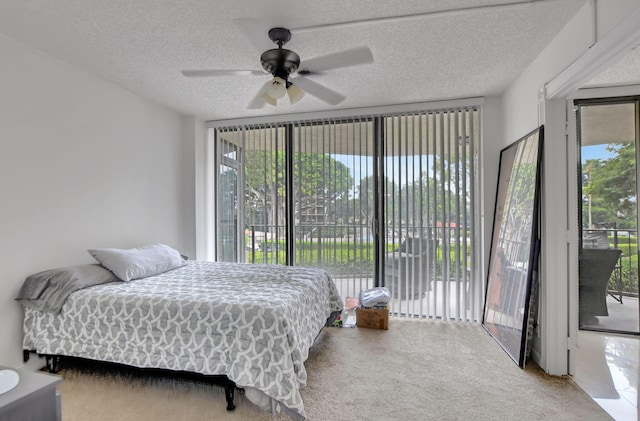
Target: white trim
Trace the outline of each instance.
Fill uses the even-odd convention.
[[[592,45],[594,45],[598,40],[598,15],[597,0],[589,0],[592,22]]]
[[[567,241],[567,185],[563,182],[555,182],[566,178],[566,137],[565,100],[547,100],[544,105],[543,115],[545,128],[543,160],[541,225],[542,245],[540,260],[540,288],[539,295],[541,302],[539,323],[543,333],[541,337],[541,352],[542,360],[538,363],[548,373],[554,375],[566,375],[568,371],[567,339],[568,335],[568,315],[567,258],[568,254]]]
[[[369,116],[387,114],[405,113],[415,111],[454,109],[468,107],[480,106],[484,105],[484,98],[478,97],[472,98],[441,101],[414,103],[371,107],[332,110],[306,113],[286,114],[223,120],[212,120],[206,122],[206,128],[212,128],[229,127],[243,125],[261,124],[282,123],[313,120],[320,119],[327,119],[344,118],[356,116]]]
[[[623,97],[628,96],[635,96],[640,95],[640,83],[635,85],[614,86],[604,87],[597,87],[580,89],[567,97],[571,100],[578,99],[601,98]]]
[[[189,124],[193,124],[195,148],[195,216],[195,236],[196,242],[195,259],[200,260],[207,260],[207,239],[205,235],[201,235],[208,229],[207,200],[209,200],[207,194],[209,187],[207,183],[209,174],[208,164],[207,160],[208,136],[207,130],[204,126],[204,121],[193,118],[189,118]]]
[[[564,98],[594,77],[616,60],[623,56],[634,47],[640,43],[640,6],[621,23],[595,44],[584,54],[554,78],[546,84],[547,99]]]
[[[215,167],[214,147],[215,137],[212,130],[207,130],[205,149],[205,180],[204,184],[205,188],[205,217],[204,230],[205,242],[205,255],[204,259],[208,261],[214,261],[216,249],[215,244],[216,233],[214,231],[216,227],[216,222],[215,206],[211,206],[215,199],[215,193],[214,173],[217,169]]]
[[[501,8],[523,8],[532,4],[543,2],[549,2],[555,0],[529,0],[527,1],[515,1],[507,3],[480,5],[476,5],[451,9],[438,10],[415,14],[357,20],[335,23],[317,25],[304,27],[290,28],[291,32],[295,34],[304,33],[321,30],[333,30],[341,28],[355,27],[380,23],[391,24],[401,24],[423,18],[432,18],[436,16],[453,16],[461,14],[467,14],[471,12],[482,11]]]
[[[578,172],[577,168],[578,152],[576,125],[576,116],[572,100],[567,100],[565,104],[567,119],[567,153],[566,160],[567,176],[567,209],[568,217],[567,238],[568,249],[567,258],[568,293],[568,348],[569,354],[567,372],[571,375],[576,374],[576,348],[578,329],[578,253],[579,239],[578,214],[579,210],[578,199]]]
[[[474,177],[478,176],[475,182],[477,195],[474,214],[476,218],[476,224],[478,236],[474,245],[478,248],[476,259],[478,259],[474,269],[478,271],[476,274],[481,292],[481,301],[474,315],[481,322],[483,318],[486,284],[487,265],[489,254],[488,248],[484,246],[487,243],[486,238],[491,238],[491,234],[487,234],[486,228],[485,205],[485,188],[484,154],[485,148],[484,118],[485,108],[481,107],[479,111],[479,123],[478,156],[477,166]],[[490,201],[496,199],[491,197]]]

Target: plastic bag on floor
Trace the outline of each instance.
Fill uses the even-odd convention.
[[[361,305],[366,308],[375,307],[382,307],[386,306],[389,302],[391,297],[389,290],[385,287],[377,287],[369,289],[360,292],[360,297],[359,297]]]

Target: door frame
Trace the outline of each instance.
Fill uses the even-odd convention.
[[[578,254],[577,225],[571,221],[572,216],[571,200],[566,200],[571,193],[575,199],[577,184],[577,171],[568,170],[575,167],[577,152],[575,116],[571,118],[573,106],[569,106],[569,102],[581,95],[597,95],[596,89],[579,89],[585,84],[640,43],[640,27],[636,24],[640,18],[640,7],[638,7],[606,35],[598,40],[594,32],[594,44],[581,56],[542,87],[542,97],[540,101],[545,119],[545,132],[548,142],[566,142],[566,147],[562,147],[564,165],[567,169],[564,175],[557,172],[556,186],[550,186],[558,193],[564,190],[565,196],[566,222],[558,226],[550,227],[543,232],[546,250],[541,267],[541,275],[544,279],[560,281],[548,284],[546,289],[540,291],[541,301],[545,303],[541,309],[540,322],[545,333],[541,339],[540,363],[549,374],[562,375],[575,373],[575,351],[578,328],[577,313],[577,258]],[[559,266],[553,266],[553,253],[559,253],[564,259]],[[628,96],[635,85],[622,87],[604,89],[626,90]],[[543,214],[553,212],[552,205],[548,203],[543,210]],[[559,188],[557,180],[566,179],[566,184]],[[551,257],[551,262],[544,262],[545,257]],[[563,200],[561,196],[557,195],[553,197]],[[610,96],[623,96],[615,93]],[[562,229],[554,232],[553,228]]]
[[[576,171],[567,171],[567,183],[568,197],[575,200],[568,200],[569,216],[573,215],[577,218],[578,212],[580,211],[578,203],[578,146],[576,110],[574,100],[581,99],[604,98],[611,98],[640,95],[640,84],[624,86],[580,89],[567,96],[566,102],[567,118],[567,168],[576,168]],[[575,358],[577,334],[579,330],[578,311],[578,251],[580,230],[576,221],[571,225],[568,237],[569,243],[573,246],[568,254],[570,261],[568,268],[568,285],[570,293],[568,299],[569,333],[569,347],[568,374],[575,375],[576,371],[576,362]]]

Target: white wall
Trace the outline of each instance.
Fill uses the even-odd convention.
[[[27,274],[52,268],[93,262],[86,249],[92,247],[129,247],[158,242],[166,243],[190,255],[195,256],[194,144],[190,134],[188,119],[6,37],[0,34],[0,195],[0,350],[0,364],[21,365],[22,308],[13,300]]]
[[[596,1],[597,15],[597,38],[598,40],[603,38],[621,22],[629,16],[636,9],[640,6],[640,0],[617,0],[614,2],[607,0]]]
[[[501,99],[496,97],[487,97],[483,106],[482,133],[483,138],[482,145],[482,170],[480,183],[482,187],[480,206],[484,245],[482,257],[483,264],[481,271],[483,281],[486,280],[486,275],[488,270],[489,252],[491,246],[491,242],[498,176],[499,158],[500,152],[503,147],[502,143],[504,138],[502,122],[502,116],[503,112]],[[485,290],[487,285],[482,285]]]
[[[540,125],[545,124],[545,133],[542,196],[542,228],[543,248],[541,258],[539,324],[533,344],[533,356],[537,363],[550,374],[567,374],[568,322],[568,252],[568,227],[576,223],[577,216],[567,214],[567,180],[565,118],[566,114],[563,100],[546,101],[542,90],[546,84],[573,62],[587,52],[594,42],[603,37],[640,4],[640,0],[622,0],[618,2],[588,2],[541,54],[502,96],[503,116],[503,132],[502,147],[515,141]],[[490,172],[492,168],[485,166],[485,170]],[[491,178],[489,172],[486,177]]]

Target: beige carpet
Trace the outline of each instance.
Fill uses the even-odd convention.
[[[520,369],[479,325],[398,319],[391,318],[389,330],[326,328],[312,349],[306,365],[308,373],[308,385],[301,390],[309,421],[335,420],[439,420],[611,420],[609,416],[569,379],[548,376],[531,362],[525,370]],[[270,420],[272,416],[259,410],[241,394],[236,393],[236,411],[226,413],[223,387],[200,382],[155,376],[131,376],[124,372],[92,372],[85,369],[70,367],[62,370],[64,381],[58,388],[62,398],[63,421],[229,420],[234,421]],[[288,419],[281,413],[279,420]]]

